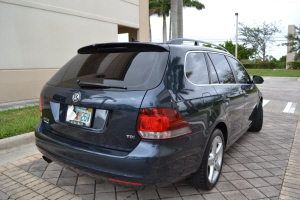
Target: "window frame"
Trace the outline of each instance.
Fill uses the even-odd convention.
[[[210,84],[212,85],[216,85],[220,84],[220,81],[219,76],[212,61],[209,56],[207,52],[206,51],[205,55],[207,63],[208,69],[209,67],[210,79]],[[213,69],[215,71],[216,77],[218,81],[218,83],[213,83],[213,81],[211,69]],[[211,68],[210,66],[211,64]]]
[[[193,85],[198,86],[203,86],[212,85],[211,82],[210,68],[208,67],[206,51],[188,51],[188,53],[187,51],[185,55],[184,66],[184,75],[187,81]],[[207,67],[208,77],[209,83],[207,84],[196,84],[190,81],[188,77],[186,75],[186,62],[188,54],[190,54],[191,53],[203,53],[205,59],[206,69]]]

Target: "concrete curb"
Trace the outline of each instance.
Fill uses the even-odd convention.
[[[300,81],[300,77],[296,80],[299,81]]]
[[[39,101],[39,99],[32,99],[30,100],[17,101],[13,102],[0,103],[0,111],[5,110],[14,109],[30,106],[38,105]]]
[[[286,169],[283,180],[282,187],[280,193],[279,199],[296,199],[294,195],[298,192],[300,188],[299,183],[299,178],[298,181],[295,179],[294,184],[299,186],[298,187],[294,187],[290,185],[289,186],[289,181],[295,178],[299,176],[300,172],[299,172],[294,169],[297,169],[299,165],[299,161],[300,157],[299,154],[300,148],[299,143],[300,145],[300,117],[299,115],[298,121],[295,132],[294,138],[289,156],[289,160]]]
[[[11,137],[2,139],[0,139],[0,155],[15,151],[21,149],[25,147],[32,146],[36,143],[35,142],[34,132],[29,132],[31,133],[26,133],[24,134]]]

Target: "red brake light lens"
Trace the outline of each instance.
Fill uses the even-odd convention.
[[[176,137],[192,133],[191,129],[187,121],[183,117],[180,113],[173,109],[169,108],[146,108],[144,109],[140,109],[138,120],[137,127],[138,132],[143,139],[167,139]]]

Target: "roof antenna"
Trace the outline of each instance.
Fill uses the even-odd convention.
[[[138,41],[133,37],[132,38],[132,42],[140,42]]]

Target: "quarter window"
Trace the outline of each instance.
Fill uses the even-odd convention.
[[[235,78],[231,69],[224,55],[216,54],[209,53],[209,57],[210,57],[213,64],[214,65],[218,75],[220,83],[223,84],[234,84],[236,83]]]
[[[206,62],[204,53],[194,52],[192,53],[188,53],[186,58],[185,69],[185,73],[188,80],[194,84],[209,84],[208,72]]]
[[[250,79],[248,74],[245,69],[243,65],[234,59],[230,57],[227,57],[233,68],[233,70],[235,73],[239,83],[244,84],[246,84],[250,82]]]

